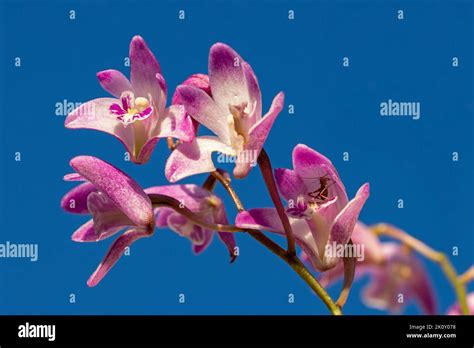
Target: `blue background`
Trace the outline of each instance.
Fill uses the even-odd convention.
[[[168,230],[159,230],[155,237],[137,242],[96,289],[85,284],[112,241],[81,245],[70,240],[71,233],[85,221],[85,217],[66,214],[59,207],[60,197],[74,185],[62,181],[62,175],[71,171],[67,162],[78,154],[94,155],[116,164],[146,187],[166,183],[163,171],[168,152],[165,140],[159,143],[147,165],[137,166],[123,160],[124,149],[118,141],[105,133],[64,129],[64,116],[55,116],[55,103],[64,101],[81,102],[108,95],[96,82],[96,71],[115,67],[128,75],[128,68],[123,65],[132,35],[141,34],[160,61],[171,95],[175,87],[192,73],[206,72],[209,46],[218,41],[231,45],[251,64],[259,79],[266,111],[274,95],[282,89],[286,94],[286,106],[293,103],[296,113],[290,116],[286,109],[277,120],[265,146],[275,167],[291,167],[291,148],[302,142],[329,156],[336,165],[351,198],[363,182],[371,183],[371,195],[360,217],[365,223],[389,222],[405,229],[435,248],[449,253],[454,245],[461,249],[453,261],[460,272],[473,263],[473,172],[472,3],[468,1],[403,1],[392,2],[312,1],[48,1],[2,1],[0,11],[1,52],[0,57],[1,144],[0,181],[0,243],[39,243],[39,261],[31,262],[27,259],[0,259],[0,314],[324,314],[328,311],[289,267],[246,235],[238,235],[241,256],[230,266],[225,248],[216,239],[204,255],[194,256],[189,242]],[[258,170],[253,170],[246,181],[233,181],[246,207],[271,206]],[[387,99],[421,102],[421,119],[415,122],[409,118],[384,118],[379,115],[379,104]],[[442,313],[456,298],[438,267],[425,261],[434,284]],[[379,314],[384,312],[365,308],[358,297],[367,278],[355,283],[345,311],[349,314]],[[220,187],[217,191],[227,201],[231,220],[236,212]],[[195,176],[184,181],[201,183],[206,176]],[[410,304],[404,313],[419,314],[417,307]],[[342,57],[350,57],[350,68],[342,67]],[[178,293],[186,294],[186,304],[178,304]],[[405,20],[397,20],[397,9],[404,9]],[[186,20],[178,20],[178,10],[186,10]],[[21,151],[22,162],[14,162],[14,152]],[[459,151],[460,161],[452,162],[452,151]],[[460,67],[452,68],[451,59],[458,56]],[[405,209],[396,208],[399,197],[405,200]],[[350,162],[342,161],[343,151],[350,152]],[[21,68],[14,67],[14,57],[21,57]],[[295,304],[288,304],[288,293],[295,294]],[[289,9],[295,10],[295,20],[288,21]],[[69,293],[76,294],[76,304],[69,303]],[[70,9],[77,11],[75,20],[68,19]],[[329,290],[336,297],[340,283]]]

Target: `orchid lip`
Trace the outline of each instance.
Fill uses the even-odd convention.
[[[120,103],[114,103],[110,105],[109,110],[111,114],[116,116],[116,119],[120,121],[124,126],[126,126],[137,121],[145,119],[152,115],[154,109],[150,102],[147,98],[141,97],[134,98],[134,94],[129,91],[122,93],[120,99]],[[151,96],[149,96],[149,97],[151,101]]]

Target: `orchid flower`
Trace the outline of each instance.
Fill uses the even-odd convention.
[[[87,283],[91,287],[97,285],[119,259],[127,247],[140,238],[151,236],[154,232],[155,222],[151,201],[147,195],[135,181],[123,172],[112,165],[95,157],[87,156],[79,156],[71,159],[70,164],[77,174],[65,176],[65,180],[82,180],[86,181],[70,191],[64,196],[61,202],[62,208],[71,213],[85,214],[90,213],[92,218],[75,231],[71,238],[75,241],[82,242],[99,241],[107,238],[126,228],[126,231],[114,241],[108,252]]]
[[[142,164],[148,161],[159,138],[173,137],[185,141],[191,141],[195,134],[191,118],[186,115],[182,107],[173,105],[166,109],[167,87],[158,62],[141,36],[135,36],[130,43],[130,81],[120,72],[116,70],[107,70],[97,73],[100,85],[115,98],[100,98],[89,101],[81,105],[70,113],[65,120],[65,126],[69,128],[78,129],[82,128],[93,129],[113,135],[121,141],[129,153],[133,162],[138,164]]]
[[[474,292],[472,292],[467,295],[467,302],[469,311],[469,315],[474,315]],[[462,315],[461,309],[459,305],[459,303],[455,303],[448,309],[447,314],[448,315]]]
[[[235,177],[242,178],[246,176],[254,165],[272,126],[277,116],[283,108],[284,96],[282,92],[276,95],[267,114],[262,118],[262,101],[261,92],[255,75],[250,65],[241,58],[238,53],[225,44],[217,43],[211,47],[209,58],[209,82],[212,97],[201,88],[189,85],[182,85],[178,87],[176,92],[185,109],[193,118],[216,134],[216,136],[199,136],[190,142],[181,144],[170,156],[166,164],[165,173],[168,180],[174,182],[186,177],[196,174],[215,171],[215,167],[212,160],[212,153],[216,151],[227,155],[236,157],[236,165],[233,171]]]
[[[227,218],[223,203],[220,198],[215,195],[211,192],[199,186],[192,184],[175,185],[151,187],[144,191],[148,194],[159,194],[172,197],[179,201],[181,204],[193,212],[199,217],[201,221],[212,224],[228,224]],[[192,247],[195,254],[200,254],[208,247],[212,240],[214,235],[214,231],[198,226],[187,218],[170,208],[165,207],[155,208],[156,223],[156,227],[168,227],[179,235],[189,239],[192,243]],[[232,262],[235,258],[235,241],[233,233],[222,232],[218,232],[219,239],[227,246]]]
[[[353,199],[349,201],[343,184],[335,168],[327,158],[305,145],[300,144],[293,149],[293,170],[287,169],[275,169],[275,175],[277,184],[282,195],[288,203],[286,211],[296,240],[308,257],[312,265],[319,271],[325,271],[336,266],[339,259],[338,253],[327,253],[328,249],[336,245],[346,245],[349,241],[356,222],[363,206],[369,195],[369,183],[362,185]],[[277,233],[284,234],[284,230],[276,210],[272,208],[259,208],[239,213],[236,220],[236,225],[243,228],[261,229]]]
[[[399,313],[405,304],[414,299],[426,314],[436,314],[436,300],[426,270],[418,258],[411,252],[398,243],[390,242],[382,242],[363,224],[358,222],[355,226],[352,238],[354,245],[364,245],[365,256],[363,261],[357,261],[355,279],[367,274],[372,278],[363,292],[362,299],[368,307]],[[343,277],[344,273],[343,265],[340,261],[336,267],[322,274],[320,278],[321,285],[327,287]]]

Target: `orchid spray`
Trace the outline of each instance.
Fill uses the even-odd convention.
[[[207,74],[193,74],[174,90],[171,106],[166,107],[167,85],[160,64],[142,37],[136,35],[130,42],[130,79],[117,70],[104,70],[97,74],[100,85],[112,96],[96,98],[79,106],[68,115],[64,125],[70,129],[84,128],[97,130],[113,135],[125,146],[133,163],[142,164],[147,163],[160,138],[166,138],[170,154],[165,165],[164,175],[171,184],[143,188],[127,174],[104,160],[91,156],[78,156],[69,161],[74,173],[65,174],[64,180],[79,183],[62,197],[61,206],[66,212],[90,216],[71,236],[74,242],[100,242],[118,235],[87,282],[90,287],[98,285],[118,261],[127,248],[140,239],[153,236],[156,228],[167,228],[190,241],[194,254],[203,253],[216,235],[233,263],[237,257],[236,234],[248,235],[289,265],[334,315],[341,315],[354,280],[368,274],[371,280],[361,296],[367,306],[400,313],[404,303],[397,300],[400,294],[413,301],[427,314],[437,313],[437,304],[431,280],[419,255],[439,264],[455,290],[457,300],[449,310],[448,314],[467,314],[472,311],[473,295],[466,295],[466,284],[474,277],[471,269],[459,275],[446,255],[436,251],[406,232],[388,224],[364,225],[359,217],[370,196],[370,183],[359,183],[360,187],[356,192],[348,192],[339,173],[329,159],[309,146],[300,143],[293,148],[293,169],[273,168],[264,146],[272,128],[284,105],[284,93],[278,91],[264,114],[261,88],[252,67],[234,49],[223,43],[216,43],[210,49]],[[214,152],[233,158],[232,176],[244,180],[253,168],[258,166],[273,207],[246,209],[231,183],[231,175],[221,168],[216,168],[212,156]],[[230,223],[223,201],[213,191],[217,184],[222,185],[238,210],[233,223]],[[175,184],[179,180],[208,172],[208,177],[203,184]],[[325,289],[340,278],[344,281],[338,299],[333,299]],[[202,127],[207,128],[212,135],[197,135]],[[286,238],[286,247],[281,246],[278,240]],[[389,237],[392,241],[380,241],[382,235]]]

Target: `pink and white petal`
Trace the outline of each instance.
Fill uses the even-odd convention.
[[[105,276],[121,257],[125,251],[127,247],[130,247],[135,241],[144,237],[148,237],[152,235],[153,230],[136,228],[134,228],[127,231],[120,236],[115,240],[107,253],[104,258],[95,271],[90,277],[86,284],[90,287],[95,287]]]
[[[149,94],[152,96],[152,99],[157,106],[163,103],[163,96],[165,93],[163,90],[162,82],[157,79],[157,74],[161,74],[161,69],[159,64],[155,57],[141,36],[134,36],[130,44],[130,48],[129,57],[130,55],[131,82],[136,97],[143,97],[148,98]]]
[[[250,128],[248,137],[248,141],[244,146],[244,153],[251,153],[253,156],[246,156],[254,160],[256,160],[267,138],[271,128],[276,118],[282,109],[284,102],[284,95],[281,91],[274,99],[268,113],[259,121]],[[243,178],[247,176],[251,168],[256,163],[245,161],[239,161],[236,165],[233,173],[236,178]]]
[[[235,221],[235,225],[241,228],[254,229],[264,230],[272,232],[276,232],[281,234],[285,233],[283,226],[277,212],[275,208],[257,208],[246,211],[239,212],[237,216]]]
[[[120,99],[121,94],[126,91],[134,91],[131,84],[127,77],[124,76],[120,71],[112,69],[108,69],[110,70],[106,70],[98,72],[97,75],[100,85],[108,92],[115,97]]]
[[[303,144],[298,144],[293,151],[293,166],[295,171],[307,185],[308,192],[314,191],[315,189],[319,188],[319,177],[328,176],[331,180],[329,188],[329,195],[331,196],[335,195],[339,197],[339,204],[341,209],[346,205],[348,200],[345,188],[334,166],[328,158],[318,152]]]
[[[153,134],[161,138],[168,137],[172,137],[185,142],[191,142],[195,137],[195,128],[191,117],[189,117],[185,111],[184,107],[180,105],[173,105],[166,109],[164,116],[160,117]]]
[[[87,203],[88,209],[93,217],[95,231],[98,240],[103,239],[128,226],[133,226],[134,222],[126,215],[104,194],[100,192],[93,192],[88,196]]]
[[[276,183],[278,187],[280,193],[284,198],[287,201],[293,200],[295,203],[299,195],[306,195],[306,188],[303,182],[297,174],[292,170],[284,168],[278,168],[274,171]],[[305,198],[308,199],[307,195]]]
[[[230,110],[219,106],[206,92],[198,88],[191,86],[180,85],[176,90],[177,93],[186,112],[190,114],[194,119],[215,133],[221,140],[227,144],[230,144],[230,135],[227,117],[231,115]]]
[[[211,95],[211,90],[209,82],[209,78],[208,75],[202,74],[193,74],[184,81],[181,85],[186,86],[192,86],[202,90],[208,94],[210,97]],[[183,105],[180,95],[176,90],[173,95],[171,104],[174,105]]]
[[[63,197],[61,201],[61,206],[65,211],[76,214],[90,214],[87,206],[87,197],[92,193],[97,191],[95,185],[89,182],[85,182],[75,187],[68,192]]]
[[[345,245],[350,239],[356,223],[359,217],[359,215],[368,197],[369,197],[370,187],[368,182],[360,187],[356,195],[344,208],[337,216],[331,229],[331,233],[329,241],[332,245],[333,241],[337,244],[341,244]]]
[[[165,177],[171,182],[175,182],[186,177],[197,174],[211,172],[216,169],[212,160],[212,152],[220,152],[231,156],[235,154],[234,150],[222,142],[219,138],[210,136],[196,137],[192,142],[180,144],[171,154],[167,161],[165,169]]]
[[[246,81],[247,88],[248,92],[250,105],[252,105],[252,108],[249,114],[250,123],[254,124],[260,120],[262,115],[262,100],[261,91],[258,82],[257,78],[250,65],[246,61],[243,64],[243,70]]]
[[[80,174],[96,186],[98,190],[104,194],[131,220],[138,226],[153,226],[154,218],[150,200],[139,184],[123,172],[109,163],[92,156],[79,156],[74,158],[70,161],[70,165]]]
[[[125,127],[116,117],[116,116],[110,113],[109,108],[113,103],[120,103],[119,100],[111,98],[100,98],[84,103],[70,113],[65,120],[65,127],[72,129],[91,129],[101,131],[112,135],[122,142],[126,148],[131,154],[134,146],[134,142],[133,127]]]
[[[216,43],[211,47],[209,55],[209,65],[208,67],[211,90],[213,98],[221,107],[226,108],[230,105],[239,105],[249,101],[246,79],[244,74],[243,65],[244,61],[237,52],[227,45],[220,43]]]

